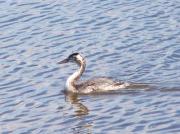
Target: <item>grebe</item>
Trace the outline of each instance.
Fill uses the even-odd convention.
[[[86,64],[86,62],[84,58],[78,53],[73,53],[65,59],[57,63],[60,64],[61,64],[69,62],[74,62],[80,66],[80,68],[67,79],[66,83],[66,87],[67,91],[75,93],[81,93],[86,94],[91,93],[104,92],[116,90],[121,89],[123,89],[129,86],[130,86],[130,84],[126,82],[115,81],[109,78],[103,77],[93,79],[85,81],[86,82],[81,82],[79,83],[78,81],[85,70]]]

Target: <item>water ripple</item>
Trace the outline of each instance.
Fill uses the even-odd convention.
[[[9,1],[1,0],[0,5],[1,9],[0,14],[0,27],[1,31],[0,35],[0,57],[1,61],[0,68],[1,69],[0,76],[0,133],[11,133],[15,134],[24,133],[126,133],[179,133],[179,120],[180,110],[178,106],[180,105],[179,97],[180,85],[179,60],[180,54],[179,44],[180,12],[178,2],[174,0],[170,1],[164,0],[152,2],[147,0],[143,1],[134,0],[128,1],[119,1],[115,0],[107,1],[84,1],[80,0],[76,1],[62,0],[61,2],[48,0],[43,2],[31,1]],[[80,52],[87,58],[87,69],[83,76],[83,79],[96,76],[107,76],[126,81],[149,83],[156,85],[151,91],[139,91],[121,92],[116,94],[81,96],[67,95],[63,93],[65,80],[76,68],[72,64],[64,65],[59,65],[56,63],[73,52]]]

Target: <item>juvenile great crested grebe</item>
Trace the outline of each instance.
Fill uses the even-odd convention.
[[[88,80],[84,82],[78,82],[78,81],[80,77],[83,73],[85,71],[86,63],[84,58],[78,53],[73,53],[67,58],[57,63],[60,64],[61,64],[69,62],[74,62],[80,66],[80,68],[67,79],[66,84],[66,89],[71,92],[76,93],[82,93],[86,94],[90,93],[105,92],[110,91],[127,88],[128,86],[129,88],[131,84],[126,82],[115,81],[109,78],[104,77],[96,78],[89,80]]]

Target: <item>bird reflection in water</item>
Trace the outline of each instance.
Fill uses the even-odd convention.
[[[83,133],[91,134],[92,132],[92,122],[87,121],[86,118],[89,113],[89,109],[84,105],[80,102],[80,100],[78,96],[78,94],[69,93],[65,93],[65,101],[70,103],[72,105],[76,118],[77,116],[78,122],[72,129],[72,132],[75,134],[82,134],[80,133],[85,134]]]
[[[88,115],[89,111],[87,107],[81,103],[79,99],[77,94],[67,93],[66,92],[65,100],[71,104],[75,110],[75,115],[77,116]]]

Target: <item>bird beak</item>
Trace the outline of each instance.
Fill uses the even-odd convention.
[[[65,59],[57,63],[59,64],[63,64],[69,62],[69,60],[67,59]]]

